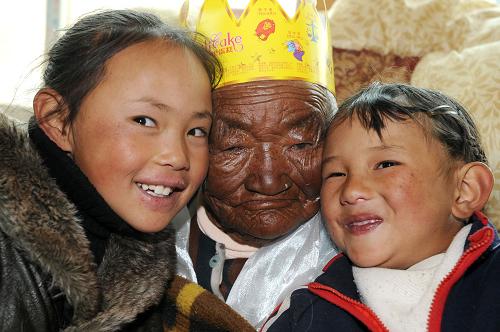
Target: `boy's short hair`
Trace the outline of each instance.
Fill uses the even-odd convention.
[[[382,130],[385,126],[385,121],[403,121],[411,119],[422,125],[425,131],[429,132],[434,138],[441,142],[453,159],[463,161],[467,163],[477,161],[487,164],[487,158],[481,143],[477,128],[468,112],[455,100],[437,91],[403,84],[383,84],[379,82],[374,82],[346,100],[340,106],[331,124],[330,130],[347,120],[352,120],[355,114],[365,129],[371,129],[376,131],[380,138],[382,138]]]

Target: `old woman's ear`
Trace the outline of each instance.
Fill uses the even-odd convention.
[[[55,143],[64,151],[71,152],[72,146],[69,137],[69,132],[66,127],[65,119],[67,114],[65,111],[55,113],[54,111],[61,107],[63,100],[62,96],[56,91],[50,88],[40,89],[34,98],[33,104],[34,114],[39,126],[50,139]]]

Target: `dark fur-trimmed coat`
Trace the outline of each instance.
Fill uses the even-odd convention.
[[[130,328],[130,322],[147,318],[149,310],[161,300],[169,281],[174,277],[175,253],[173,234],[157,242],[146,242],[112,235],[102,262],[98,268],[94,264],[88,241],[77,217],[75,207],[58,188],[54,180],[50,178],[48,172],[24,131],[17,128],[0,113],[0,331],[59,331],[63,326],[62,310],[66,300],[73,312],[73,318],[65,331],[113,331]],[[143,330],[153,330],[147,327]]]

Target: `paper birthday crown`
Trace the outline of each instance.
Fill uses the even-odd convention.
[[[236,17],[226,0],[205,0],[201,8],[196,24],[196,30],[209,38],[206,47],[218,56],[223,65],[224,71],[220,86],[259,80],[280,79],[302,80],[322,85],[334,93],[334,70],[328,22],[326,18],[320,16],[311,0],[301,0],[295,15],[291,19],[276,0],[251,0],[247,7],[239,18]]]

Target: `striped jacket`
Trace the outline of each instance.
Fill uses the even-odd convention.
[[[177,275],[171,284],[167,294],[167,298],[164,302],[163,310],[164,332],[212,332],[219,331],[250,332],[255,330],[247,321],[226,304],[210,292],[200,286],[185,279]]]

